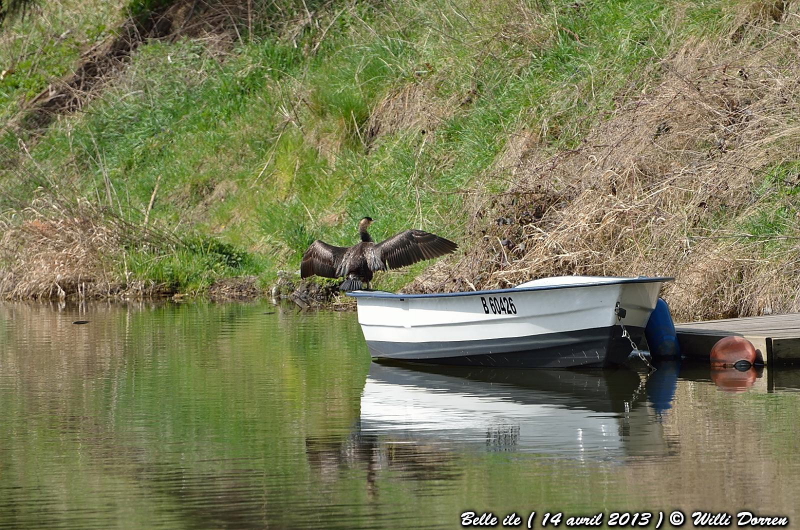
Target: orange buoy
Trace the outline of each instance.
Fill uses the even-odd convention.
[[[746,391],[753,386],[758,377],[758,373],[755,368],[751,367],[745,370],[741,370],[734,368],[724,368],[713,366],[711,369],[711,378],[713,382],[720,390],[737,393]]]
[[[728,336],[718,341],[713,347],[710,354],[710,360],[713,367],[728,367],[739,366],[745,368],[752,366],[756,361],[757,357],[757,353],[755,348],[752,343],[743,337],[735,336]]]

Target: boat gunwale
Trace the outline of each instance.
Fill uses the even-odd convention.
[[[527,287],[516,287],[500,289],[473,291],[464,291],[448,293],[409,294],[397,293],[392,293],[385,291],[349,291],[344,293],[355,298],[376,298],[399,299],[412,298],[416,299],[427,298],[441,298],[465,296],[472,296],[541,291],[587,287],[607,286],[634,283],[662,283],[670,281],[674,281],[675,277],[652,277],[622,278],[613,277],[614,281],[601,281],[584,283],[568,284],[542,285]]]

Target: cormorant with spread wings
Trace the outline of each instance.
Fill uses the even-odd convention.
[[[393,269],[413,264],[423,260],[435,258],[455,251],[458,247],[454,242],[431,233],[415,229],[407,230],[376,244],[372,239],[367,230],[373,221],[371,217],[363,217],[358,224],[361,242],[349,248],[330,245],[319,240],[314,241],[304,254],[301,265],[301,277],[305,278],[314,275],[332,278],[346,277],[345,281],[340,286],[340,290],[349,291],[361,289],[372,280],[374,271]]]

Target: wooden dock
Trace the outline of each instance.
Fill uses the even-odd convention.
[[[720,338],[735,335],[748,339],[762,355],[765,363],[769,366],[785,364],[800,364],[800,313],[773,315],[677,324],[675,325],[682,354],[690,358],[708,359],[712,347]]]

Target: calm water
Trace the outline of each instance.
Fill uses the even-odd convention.
[[[354,313],[301,313],[268,305],[98,305],[69,309],[40,305],[0,304],[0,528],[437,528],[459,528],[461,512],[519,513],[525,520],[530,512],[562,512],[566,517],[626,510],[735,512],[746,509],[761,514],[800,517],[800,373],[787,370],[752,377],[745,392],[724,391],[721,387],[743,385],[700,368],[663,366],[651,376],[627,370],[582,373],[550,371],[510,372],[479,370],[421,371],[371,364]]]

